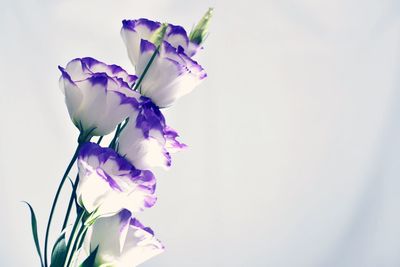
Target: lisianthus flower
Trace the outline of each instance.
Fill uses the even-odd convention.
[[[135,212],[141,211],[146,208],[152,207],[156,201],[155,191],[156,183],[154,175],[148,170],[143,171],[135,168],[133,165],[110,148],[103,148],[96,144],[92,143],[85,143],[82,147],[78,157],[79,181],[76,193],[79,204],[89,213],[96,212],[96,215],[100,216],[117,213],[122,209],[126,209]]]
[[[131,213],[127,210],[123,210],[114,216],[99,218],[89,230],[84,242],[84,246],[85,254],[89,254],[97,248],[97,252],[94,266],[134,267],[163,252],[165,247],[155,237],[153,231],[149,228],[142,225],[137,219],[133,218]]]
[[[136,69],[136,73],[140,78],[140,83],[139,87],[141,94],[152,99],[155,104],[160,107],[167,107],[173,104],[176,100],[190,92],[207,76],[203,68],[195,61],[191,58],[196,52],[198,48],[198,44],[191,41],[182,27],[169,24],[165,27],[158,22],[151,21],[146,19],[140,19],[138,20],[124,20],[121,32],[122,37],[127,48],[129,58]]]
[[[141,97],[139,102],[139,107],[135,113],[129,117],[129,121],[119,137],[118,146],[119,153],[129,160],[132,164],[141,169],[151,169],[154,167],[161,167],[168,168],[171,164],[171,156],[170,154],[178,151],[186,147],[186,145],[181,143],[177,140],[178,134],[175,130],[166,125],[165,118],[157,106],[148,97]]]
[[[108,65],[92,58],[79,58],[73,60],[67,64],[66,68],[59,67],[62,74],[60,80],[60,86],[65,95],[65,99],[69,114],[74,124],[82,133],[93,136],[99,136],[108,134],[113,131],[118,123],[122,122],[135,107],[137,103],[137,93],[129,88],[136,81],[137,77],[129,74],[120,67],[116,65]]]

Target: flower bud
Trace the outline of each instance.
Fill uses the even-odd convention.
[[[189,36],[191,42],[201,45],[204,41],[208,34],[208,29],[211,18],[212,18],[213,8],[209,8],[209,9],[199,22],[194,28],[191,32]]]

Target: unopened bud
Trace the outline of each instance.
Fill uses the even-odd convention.
[[[208,10],[198,23],[191,32],[189,36],[191,42],[195,43],[199,45],[203,43],[208,34],[208,29],[211,18],[212,18],[213,8],[209,8]]]

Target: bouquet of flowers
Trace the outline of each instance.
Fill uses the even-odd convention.
[[[156,179],[151,170],[156,167],[168,168],[171,164],[171,154],[184,149],[186,145],[177,140],[178,134],[174,129],[168,126],[161,110],[174,104],[177,99],[187,94],[207,76],[205,71],[193,58],[202,47],[207,34],[212,9],[210,9],[188,35],[183,27],[144,19],[122,21],[121,35],[126,47],[129,58],[136,71],[135,75],[130,74],[117,65],[110,65],[89,57],[73,59],[64,67],[58,67],[61,72],[60,83],[71,120],[80,131],[76,150],[61,180],[52,205],[45,234],[43,254],[39,242],[35,212],[30,205],[32,229],[35,244],[42,267],[97,266],[109,266],[134,267],[162,252],[164,248],[151,229],[143,225],[136,217],[138,213],[152,207],[156,202]],[[72,190],[61,231],[50,253],[49,248],[49,235],[53,217],[62,190],[68,179],[72,185]],[[76,163],[78,169],[76,179],[71,179],[68,175]],[[109,143],[104,144],[103,137],[108,135],[112,137]]]

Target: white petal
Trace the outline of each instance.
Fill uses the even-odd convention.
[[[130,213],[126,211],[122,212],[114,216],[99,218],[89,230],[85,238],[84,247],[89,248],[92,252],[97,246],[96,266],[108,266],[129,267],[136,266],[153,257],[163,252],[164,248],[162,244],[155,238],[151,231],[143,227],[140,222],[131,217]]]
[[[161,243],[150,233],[142,229],[137,227],[131,226],[127,235],[126,240],[121,257],[118,261],[121,267],[124,266],[136,266],[163,252],[164,249]]]
[[[159,137],[160,136],[149,136],[149,138],[144,137],[141,129],[137,128],[134,120],[130,120],[124,131],[121,134],[119,142],[120,146],[118,151],[123,155],[136,167],[140,169],[146,170],[151,169],[154,167],[159,167],[168,168],[170,164],[164,148],[164,145]]]
[[[110,195],[111,190],[107,182],[102,179],[99,179],[98,175],[94,169],[85,162],[81,161],[77,164],[79,164],[79,171],[80,181],[79,181],[76,193],[79,199],[78,199],[85,209],[90,213],[97,209],[102,203],[105,198]],[[88,170],[91,172],[84,172]]]
[[[141,40],[145,40],[150,41],[153,35],[160,26],[160,23],[147,20],[148,19],[140,19],[138,20],[132,20],[134,21],[124,20],[123,22],[123,26],[121,30],[121,35],[127,49],[128,55],[133,65],[136,66],[138,62],[140,52],[140,48]]]
[[[97,122],[104,120],[104,107],[106,107],[107,96],[106,85],[100,84],[101,83],[92,84],[92,82],[88,80],[85,80],[80,82],[76,82],[77,86],[80,88],[83,95],[83,100],[79,109],[76,113],[76,119],[81,121],[84,128],[90,130],[93,128],[97,128],[98,124]]]
[[[189,43],[189,39],[185,30],[183,27],[170,24],[169,23],[164,39],[166,41],[174,47],[176,48],[181,47],[186,51],[188,47]]]
[[[77,120],[77,113],[83,101],[83,94],[79,88],[73,83],[69,80],[65,78],[61,78],[62,81],[64,86],[65,100],[69,114],[72,120],[77,127],[79,127]]]
[[[124,42],[127,48],[128,56],[132,64],[135,66],[138,61],[140,46],[140,36],[135,32],[130,30],[122,29],[121,31],[121,35]]]
[[[121,221],[119,215],[114,215],[114,216],[99,218],[92,227],[92,231],[90,241],[90,247],[92,251],[98,246],[96,261],[97,264],[106,263],[114,264],[119,257],[120,257],[122,248],[120,240],[121,238],[121,234],[127,234],[127,230],[120,234]]]
[[[79,59],[74,59],[68,63],[65,69],[66,71],[71,77],[73,81],[78,81],[86,79],[90,77],[91,73],[90,71],[83,66],[81,60]]]

